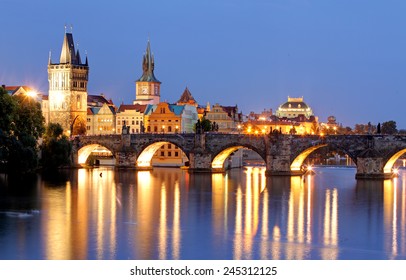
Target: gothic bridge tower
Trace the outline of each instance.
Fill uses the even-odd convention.
[[[49,122],[61,124],[66,134],[71,135],[80,135],[86,133],[87,101],[87,89],[89,69],[87,56],[84,64],[82,63],[79,50],[75,51],[75,47],[72,34],[65,31],[65,34],[60,57],[59,63],[52,63],[50,55],[48,65],[49,97]]]
[[[150,43],[148,39],[146,52],[143,57],[142,67],[143,69],[143,73],[141,77],[136,81],[136,98],[133,103],[136,104],[143,104],[141,105],[150,104],[158,104],[160,101],[160,86],[161,82],[155,77],[154,72],[154,57],[151,52]]]

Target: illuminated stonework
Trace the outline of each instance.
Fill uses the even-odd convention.
[[[48,97],[49,122],[61,124],[65,133],[73,135],[82,134],[86,134],[87,98],[87,88],[89,68],[87,58],[85,63],[82,63],[79,52],[75,50],[72,33],[65,33],[65,35],[59,63],[52,63],[50,56],[48,64],[49,98]]]

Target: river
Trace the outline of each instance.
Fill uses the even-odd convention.
[[[151,171],[120,170],[105,168],[66,170],[49,176],[40,175],[17,179],[0,174],[0,259],[19,260],[46,259],[95,259],[100,260],[119,259],[186,259],[213,259],[217,260],[238,259],[297,259],[301,260],[340,259],[406,259],[406,171],[401,171],[398,178],[378,181],[356,180],[354,168],[315,168],[315,174],[295,177],[266,177],[264,167],[251,167],[230,170],[224,174],[190,174],[184,170],[172,168],[156,168]]]

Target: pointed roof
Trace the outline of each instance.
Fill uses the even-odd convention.
[[[193,97],[188,88],[189,87],[186,87],[183,93],[180,98],[177,102],[177,104],[184,104],[197,105],[197,103],[195,99]]]
[[[151,52],[150,43],[148,39],[148,41],[146,51],[146,52],[143,57],[143,62],[142,64],[143,72],[142,76],[136,81],[151,82],[156,82],[160,83],[161,82],[155,78],[154,73],[154,58],[152,53]]]
[[[76,55],[77,62],[78,64],[82,64],[80,55],[79,50],[77,50]]]
[[[74,42],[72,33],[65,33],[65,34],[62,46],[60,58],[60,64],[70,64],[75,65],[88,66],[88,60],[86,55],[86,60],[85,64],[82,63],[81,58],[79,51],[80,50],[75,50]],[[51,59],[51,54],[49,57],[48,64],[52,64]]]
[[[71,33],[65,33],[64,40],[62,46],[62,48],[60,58],[60,62],[61,64],[68,63],[73,64],[77,64],[76,54],[74,44],[73,37]]]

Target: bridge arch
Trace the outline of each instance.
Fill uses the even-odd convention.
[[[249,145],[243,145],[234,143],[225,147],[219,152],[216,154],[212,160],[211,167],[214,170],[223,170],[224,168],[224,164],[227,158],[235,152],[240,149],[247,148],[254,151],[255,152],[265,161],[265,160],[261,153],[259,152],[253,147]]]
[[[303,163],[308,156],[313,152],[318,149],[322,147],[326,147],[328,145],[326,144],[322,144],[314,146],[313,146],[303,151],[297,156],[295,157],[290,166],[290,170],[294,172],[300,171],[302,167]]]
[[[290,171],[296,173],[301,171],[302,170],[302,166],[305,160],[310,154],[319,149],[323,147],[329,147],[333,150],[337,151],[342,152],[350,157],[353,162],[356,163],[356,159],[345,149],[339,145],[334,144],[330,143],[321,143],[307,148],[300,152],[299,154],[295,156],[291,163],[290,167]]]
[[[397,152],[390,157],[384,166],[383,170],[384,174],[392,174],[393,172],[393,167],[396,161],[405,153],[406,153],[406,148]]]
[[[152,168],[152,160],[154,155],[159,149],[165,145],[170,144],[175,146],[179,149],[180,153],[179,156],[182,157],[182,153],[184,153],[188,158],[188,154],[176,143],[171,141],[159,140],[152,143],[149,143],[147,146],[143,147],[136,160],[136,168],[143,169],[148,169]]]
[[[95,151],[97,148],[101,147],[111,152],[111,153],[114,158],[114,152],[110,149],[100,144],[95,143],[91,143],[83,146],[78,150],[78,164],[81,165],[85,165],[91,153]]]

